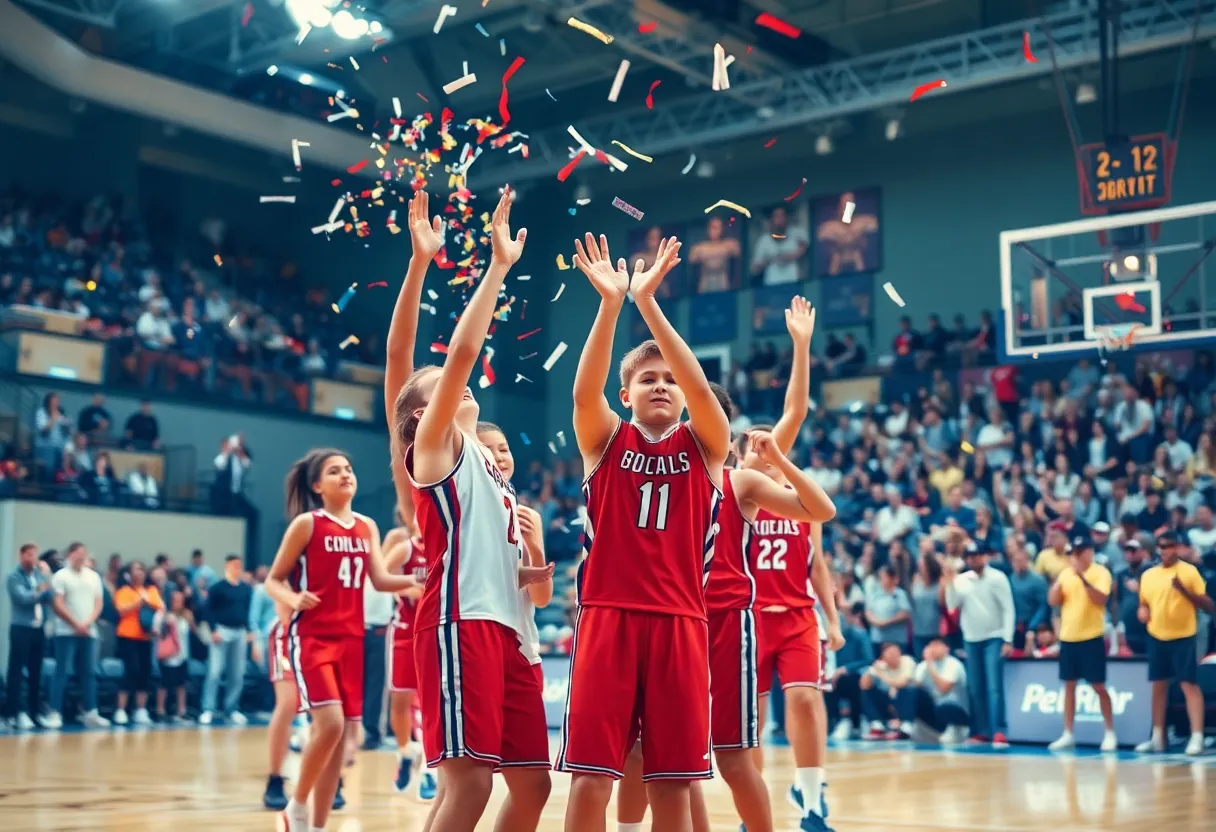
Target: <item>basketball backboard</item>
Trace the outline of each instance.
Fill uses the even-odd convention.
[[[1216,246],[1216,201],[1088,218],[1076,221],[1001,232],[999,245],[1005,357],[1011,361],[1088,352],[1105,343],[1128,342],[1132,346],[1185,347],[1216,335],[1216,261],[1206,262]]]

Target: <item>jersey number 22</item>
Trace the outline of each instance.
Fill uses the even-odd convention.
[[[786,557],[788,549],[788,541],[781,539],[772,540],[762,539],[758,541],[759,551],[757,558],[757,570],[786,570]]]

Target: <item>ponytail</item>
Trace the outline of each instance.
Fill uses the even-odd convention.
[[[323,504],[320,496],[313,487],[320,478],[325,460],[335,456],[349,458],[344,452],[333,448],[318,448],[311,451],[292,465],[285,480],[285,497],[287,516],[291,518],[321,508]]]
[[[394,408],[394,423],[392,427],[392,435],[402,453],[413,443],[420,419],[414,412],[425,407],[429,399],[429,392],[424,390],[423,381],[429,376],[439,372],[442,368],[432,365],[417,368],[402,387],[397,397]]]

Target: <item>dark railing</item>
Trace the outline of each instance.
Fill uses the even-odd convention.
[[[74,483],[52,483],[32,478],[20,481],[0,480],[0,499],[23,499],[85,506],[91,505],[161,512],[167,511],[172,512],[215,515],[208,499],[184,499],[163,493],[154,505],[149,505],[144,497],[131,494],[123,485],[119,485],[115,494],[104,500],[91,500],[83,487]]]
[[[40,399],[32,389],[18,382],[0,377],[0,447],[8,447],[16,458],[24,459],[29,457],[32,453],[35,418]]]

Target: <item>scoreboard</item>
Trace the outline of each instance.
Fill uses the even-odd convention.
[[[1142,207],[1167,202],[1169,197],[1169,143],[1165,134],[1152,134],[1121,141],[1087,145],[1081,148],[1081,163],[1083,178],[1083,196],[1088,204],[1097,210],[1120,210],[1132,207]]]

